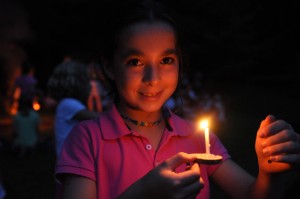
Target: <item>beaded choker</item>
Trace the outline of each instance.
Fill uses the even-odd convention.
[[[160,124],[160,122],[163,120],[162,116],[159,120],[152,122],[150,122],[138,121],[128,117],[129,116],[126,116],[121,113],[120,112],[120,116],[124,119],[129,121],[134,124],[138,126],[150,127]]]

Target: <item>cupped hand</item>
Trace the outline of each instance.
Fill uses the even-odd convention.
[[[300,164],[300,136],[294,130],[290,124],[283,120],[278,120],[272,115],[268,115],[261,123],[260,127],[257,133],[255,147],[258,159],[259,168],[261,172],[262,171],[269,173],[276,173],[286,171],[297,165],[298,167]]]
[[[185,198],[195,198],[199,193],[204,186],[203,181],[200,175],[200,168],[198,164],[194,164],[187,170],[183,172],[179,173],[174,172],[176,167],[182,164],[185,164],[193,161],[196,157],[196,155],[181,152],[171,157],[149,172],[142,180],[144,187],[147,187],[147,195],[151,198],[170,198],[174,199]]]

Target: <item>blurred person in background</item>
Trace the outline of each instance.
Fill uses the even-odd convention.
[[[81,121],[91,119],[97,117],[98,112],[88,109],[88,100],[90,95],[91,89],[90,77],[88,71],[87,65],[82,62],[77,60],[70,59],[64,61],[55,67],[54,71],[48,81],[48,93],[50,97],[56,101],[57,105],[56,105],[54,126],[55,140],[55,145],[56,157],[58,158],[65,140],[72,129],[74,125]],[[60,198],[61,192],[61,184],[57,182],[56,185],[56,198]]]
[[[41,119],[39,113],[33,110],[32,103],[33,105],[33,98],[30,94],[26,93],[27,94],[22,94],[19,99],[19,106],[17,114],[13,116],[13,131],[15,136],[14,139],[13,145],[13,149],[16,150],[20,157],[22,157],[33,152],[33,151],[36,147],[39,140],[40,123]]]
[[[62,147],[64,141],[68,135],[73,126],[78,122],[83,120],[95,118],[99,114],[95,111],[88,110],[87,105],[91,89],[90,79],[87,68],[87,65],[82,62],[75,60],[67,60],[56,66],[53,73],[50,77],[48,81],[48,86],[49,96],[54,99],[57,103],[55,114],[55,119],[54,123],[55,127],[55,139],[56,155],[59,156],[60,151]]]
[[[15,80],[12,96],[11,109],[10,111],[12,115],[16,114],[18,107],[19,106],[18,101],[21,95],[23,95],[32,96],[33,100],[34,101],[38,102],[42,96],[42,92],[38,87],[38,81],[36,77],[35,76],[35,66],[28,61],[25,61],[22,65],[21,70],[22,74],[18,77]]]

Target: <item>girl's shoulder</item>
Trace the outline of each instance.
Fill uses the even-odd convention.
[[[197,129],[196,126],[195,122],[180,116],[176,114],[169,110],[168,112],[170,113],[166,114],[164,112],[164,114],[167,119],[168,123],[168,127],[173,130],[180,133],[182,136],[191,134],[192,133]]]
[[[116,116],[110,111],[109,110],[107,111],[99,112],[98,116],[95,118],[87,120],[81,121],[78,124],[85,127],[90,129],[91,128],[104,129],[106,125],[107,126],[114,126],[116,125],[115,121]]]
[[[83,130],[87,132],[90,134],[96,135],[96,134],[101,136],[101,139],[110,140],[117,139],[125,135],[127,135],[131,133],[130,131],[123,120],[119,114],[119,113],[115,107],[113,106],[110,110],[104,111],[99,113],[97,117],[93,119],[80,122],[80,126],[86,130]]]

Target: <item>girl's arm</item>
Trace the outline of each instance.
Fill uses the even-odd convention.
[[[96,182],[91,179],[77,175],[67,174],[64,178],[63,190],[62,193],[63,199],[96,199],[97,194],[96,189]]]
[[[272,199],[279,198],[283,198],[284,190],[284,183],[279,178],[278,181],[274,175],[274,177],[262,175],[259,174],[256,179],[242,168],[230,159],[229,159],[222,163],[222,164],[215,172],[212,177],[215,182],[232,198],[237,199],[255,199],[274,198]]]
[[[278,198],[284,198],[285,188],[285,180],[287,180],[287,171],[294,172],[292,168],[298,165],[299,167],[300,159],[300,147],[299,136],[288,123],[282,120],[275,120],[274,116],[269,115],[265,120],[263,120],[257,133],[255,148],[257,155],[259,170],[258,175],[256,179],[249,174],[235,163],[231,160],[226,160],[215,172],[212,177],[217,184],[233,198],[240,199],[247,199],[251,198],[255,199]]]

